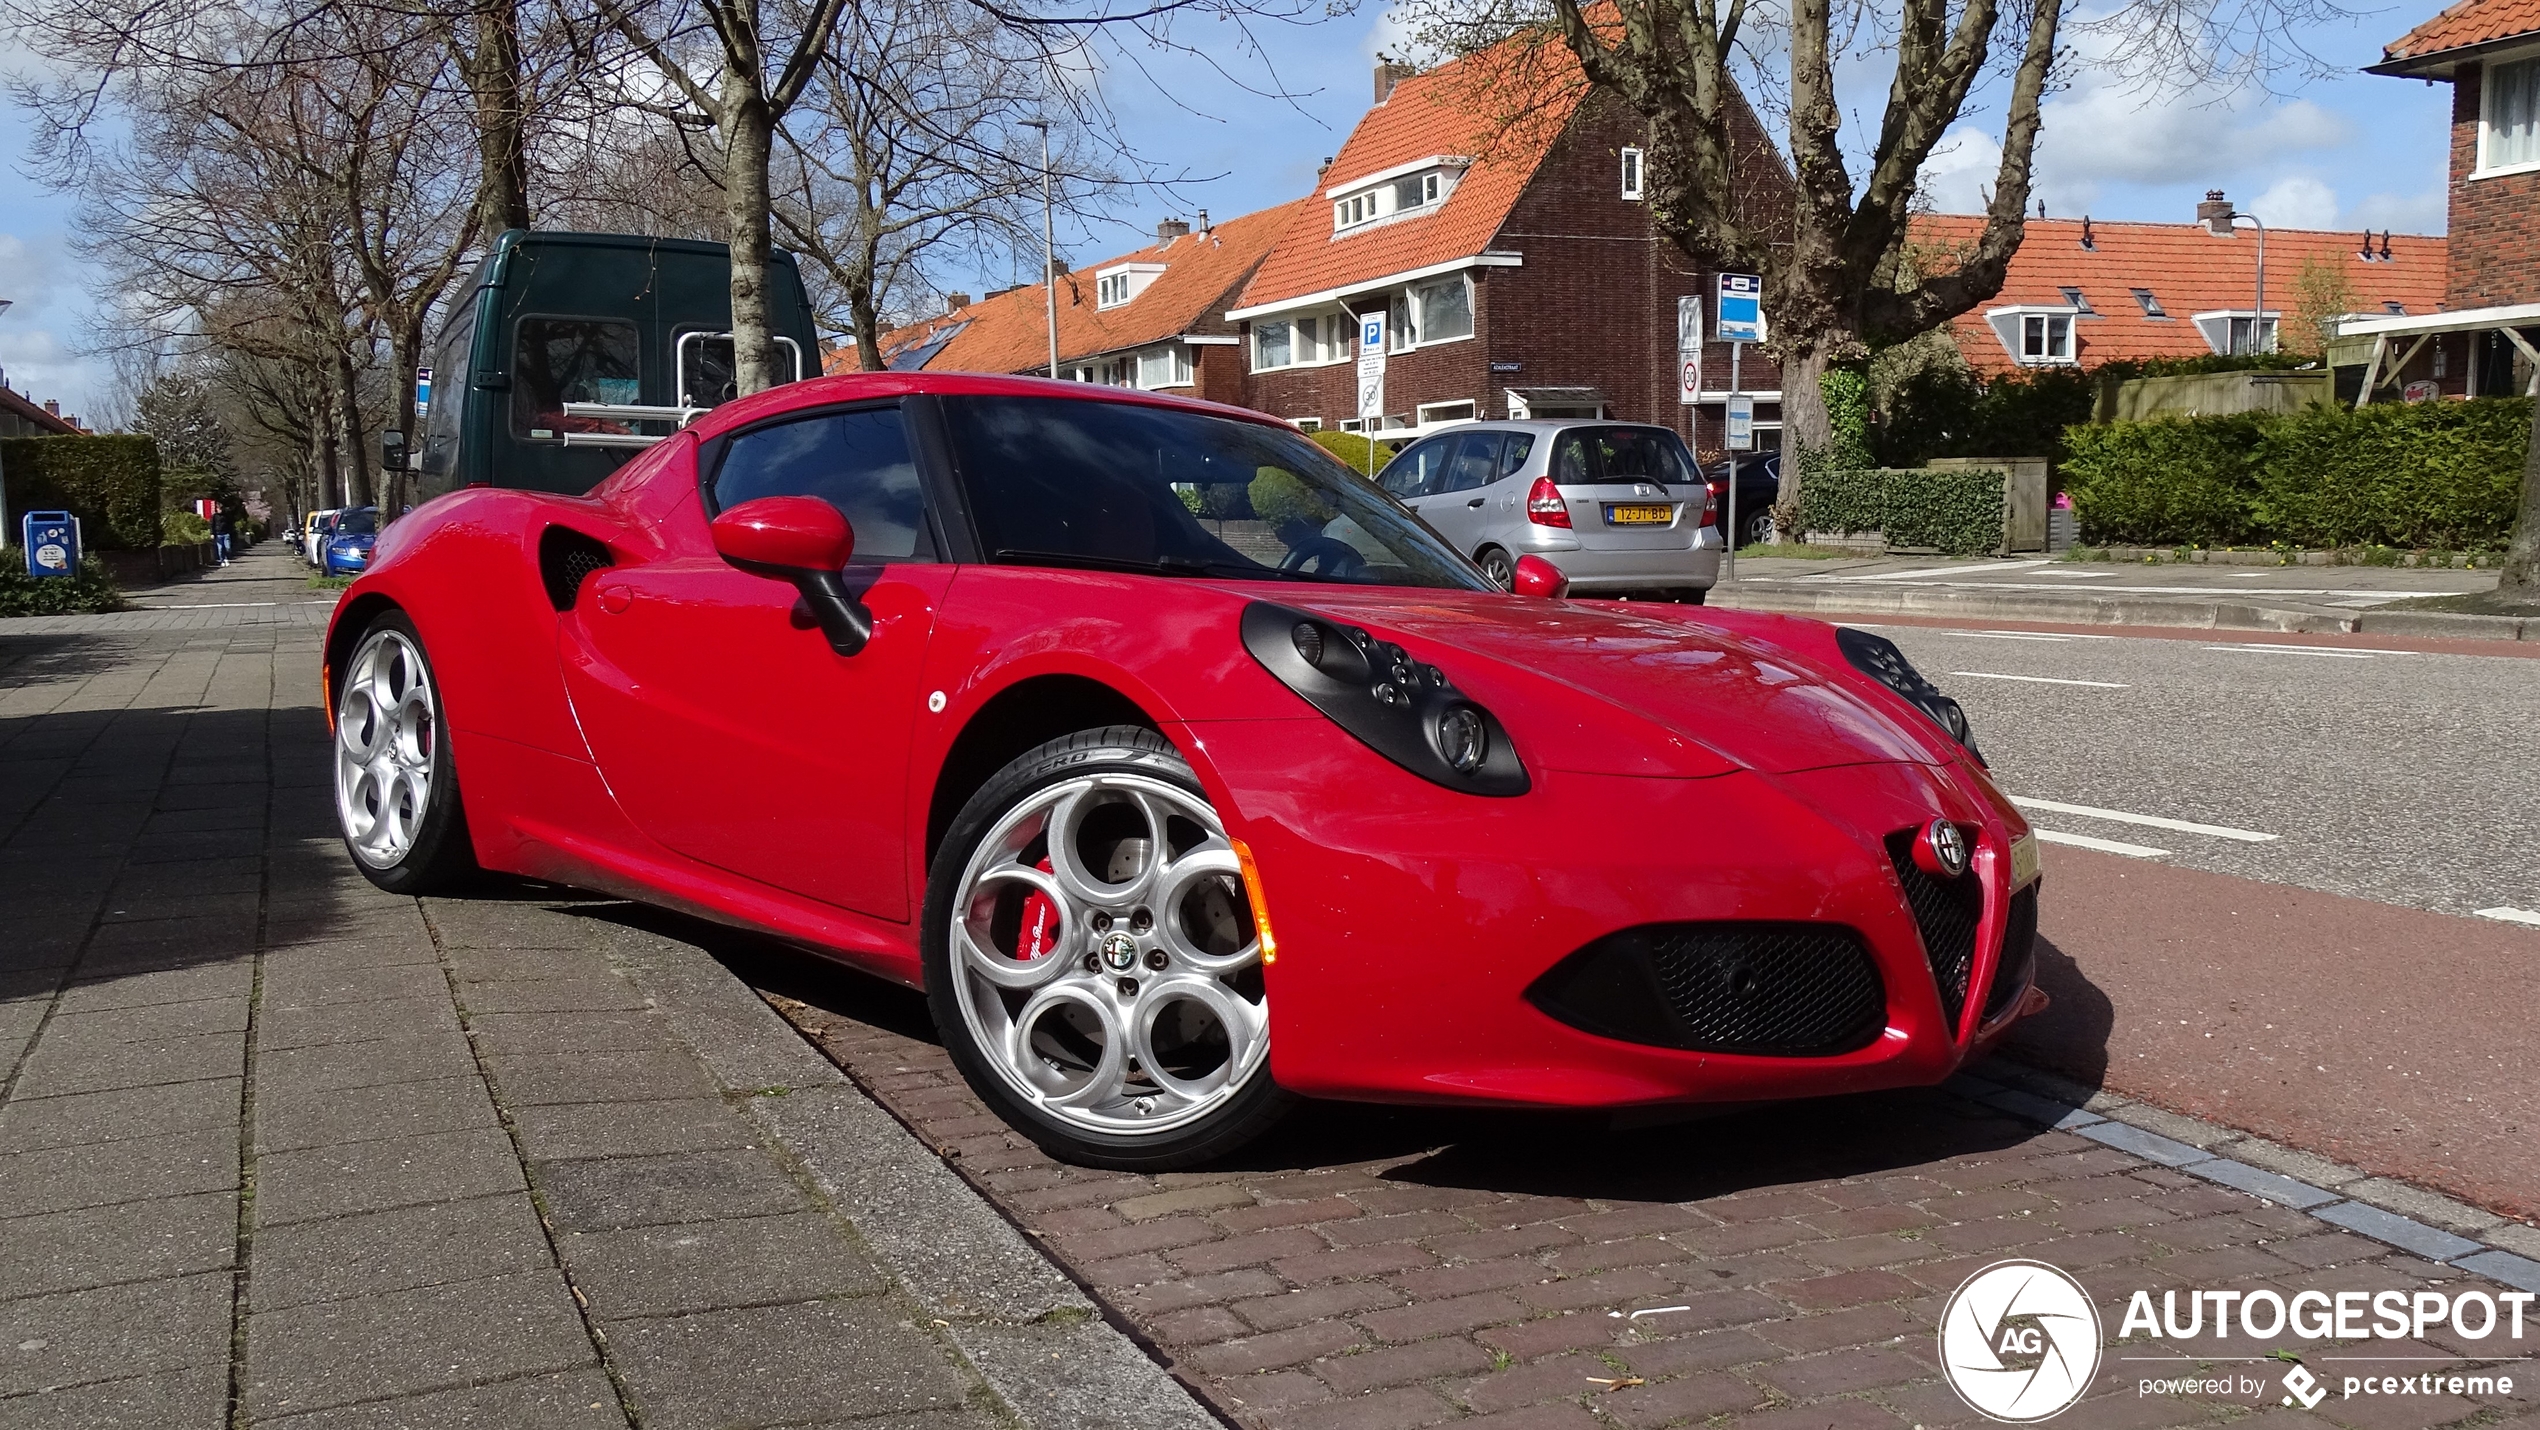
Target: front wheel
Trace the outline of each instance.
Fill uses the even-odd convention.
[[[947,833],[930,873],[922,939],[928,1002],[947,1050],[973,1091],[1006,1121],[1063,1161],[1124,1170],[1161,1171],[1218,1159],[1265,1132],[1293,1103],[1269,1076],[1269,1020],[1259,941],[1236,855],[1207,797],[1177,750],[1153,730],[1114,726],[1053,740],[1012,762],[970,799]]]
[[[1747,517],[1740,523],[1743,530],[1742,546],[1769,544],[1776,540],[1776,525],[1772,510],[1768,507]]]
[[[389,611],[366,628],[335,686],[335,799],[342,838],[358,869],[376,886],[400,894],[420,894],[450,887],[476,872],[433,671],[415,627],[401,612]]]

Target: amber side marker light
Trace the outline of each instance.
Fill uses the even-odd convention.
[[[1230,835],[1228,841],[1238,858],[1243,886],[1251,909],[1261,950],[1261,961],[1265,966],[1276,961],[1276,943],[1257,867],[1251,851],[1244,841]]]

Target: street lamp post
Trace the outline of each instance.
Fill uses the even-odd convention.
[[[1049,356],[1049,375],[1053,380],[1060,377],[1059,339],[1056,326],[1057,308],[1055,292],[1054,200],[1050,147],[1050,122],[1043,120],[1026,120],[1023,125],[1040,131],[1044,185],[1044,229],[1045,257],[1043,283],[1045,290]]]
[[[2264,314],[2266,225],[2255,215],[2228,209],[2208,219],[2209,230],[2219,237],[2229,237],[2236,222],[2245,220],[2255,226],[2258,236],[2256,256],[2256,300],[2253,308],[2250,332],[2250,353],[2271,349],[2272,344],[2265,342]]]
[[[9,528],[4,456],[0,456],[0,546],[6,546]],[[4,315],[12,305],[12,300],[0,298],[0,315]]]

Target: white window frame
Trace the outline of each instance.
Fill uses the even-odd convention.
[[[1354,358],[1355,314],[1310,310],[1302,312],[1292,311],[1275,318],[1255,320],[1252,333],[1250,371],[1263,372],[1327,366]],[[1262,329],[1272,323],[1286,324],[1290,328],[1289,360],[1283,364],[1265,365],[1260,360],[1259,336]],[[1309,325],[1317,335],[1309,342],[1299,335]]]
[[[1125,380],[1121,385],[1147,390],[1159,390],[1191,386],[1196,379],[1190,349],[1180,342],[1138,350],[1122,358]],[[1146,369],[1151,359],[1161,359],[1165,367],[1165,381],[1153,384],[1147,381]]]
[[[1098,310],[1109,310],[1132,303],[1168,266],[1160,263],[1127,263],[1096,271]]]
[[[2219,355],[2228,355],[2231,351],[2229,341],[2232,321],[2249,321],[2253,315],[2252,309],[2235,309],[2207,310],[2191,315],[2191,319],[2208,345],[2209,350]],[[2268,351],[2278,351],[2281,339],[2282,310],[2267,310],[2257,316],[2263,319]]]
[[[1296,333],[1298,319],[1282,318],[1277,320],[1254,323],[1251,333],[1251,370],[1255,372],[1280,371],[1299,365],[1297,358]],[[1287,360],[1275,363],[1264,362],[1262,340],[1266,330],[1274,326],[1287,330]]]
[[[1301,431],[1311,433],[1322,430],[1323,423],[1321,417],[1307,416],[1290,419],[1293,424]]]
[[[1626,201],[1641,201],[1645,195],[1645,152],[1637,147],[1625,147],[1620,152],[1620,166],[1621,198]]]
[[[2079,310],[2069,305],[2037,305],[2000,306],[1986,311],[1985,319],[2014,363],[2027,368],[2079,366]],[[2053,320],[2063,321],[2066,341],[2064,351],[2061,355],[2031,356],[2026,353],[2026,328],[2031,320],[2046,322],[2051,335]]]
[[[1420,404],[1415,407],[1415,427],[1424,429],[1434,424],[1479,420],[1480,404],[1472,398],[1454,401]]]
[[[1413,218],[1435,211],[1452,193],[1462,170],[1455,165],[1432,162],[1432,167],[1400,166],[1360,181],[1346,192],[1326,191],[1333,199],[1334,233],[1350,232],[1389,220]],[[1401,204],[1402,188],[1415,186],[1420,198],[1408,207]]]
[[[2498,70],[2523,65],[2536,66],[2533,81],[2535,88],[2540,88],[2540,49],[2522,51],[2486,61],[2481,70],[2481,88],[2476,159],[2470,178],[2479,179],[2540,171],[2540,153],[2529,159],[2508,164],[2491,164],[2489,157],[2491,131],[2490,126],[2496,88],[2492,82]],[[2535,94],[2535,105],[2540,107],[2540,94]]]

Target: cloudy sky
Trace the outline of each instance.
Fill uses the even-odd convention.
[[[2438,7],[2423,3],[2307,32],[2307,41],[2334,72],[2324,79],[2277,78],[2276,90],[2147,97],[2110,82],[2086,38],[2045,112],[2036,192],[2053,216],[2184,222],[2205,189],[2219,187],[2274,226],[2442,232],[2449,88],[2355,74],[2389,41]],[[1105,82],[1132,142],[1164,169],[1188,177],[1172,194],[1146,197],[1105,229],[1061,235],[1062,250],[1079,262],[1133,247],[1157,219],[1203,206],[1222,219],[1307,193],[1316,171],[1369,103],[1373,55],[1400,40],[1391,20],[1370,0],[1357,11],[1310,26],[1267,24],[1247,31],[1218,20],[1185,26],[1178,39],[1221,60],[1215,67],[1183,54],[1150,55],[1106,66]],[[30,133],[25,117],[0,101],[0,153],[11,165],[0,177],[0,296],[15,303],[0,319],[0,365],[10,386],[88,414],[109,389],[106,364],[92,356],[100,297],[88,290],[70,244],[73,201],[33,185],[20,162]],[[1977,211],[1998,159],[1999,113],[1972,109],[1925,172],[1928,191],[1945,210]],[[974,275],[983,287],[1015,281],[1003,271]],[[1847,115],[1847,128],[1875,121],[1875,108]],[[1861,101],[1874,106],[1880,95],[1874,82]]]

